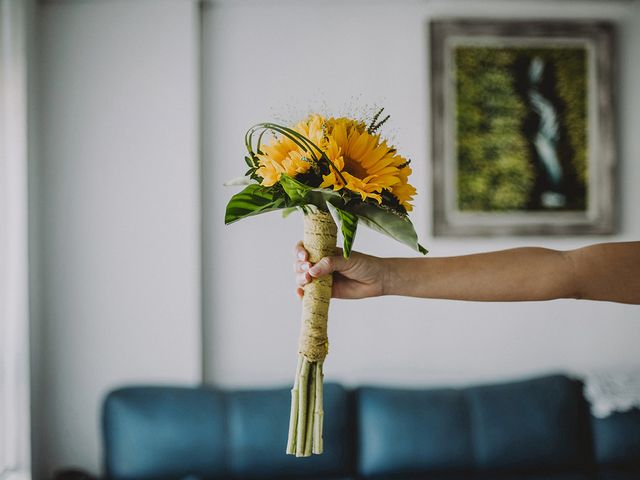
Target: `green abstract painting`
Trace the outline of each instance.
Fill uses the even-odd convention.
[[[558,211],[585,211],[588,207],[588,93],[587,50],[583,47],[529,47],[457,46],[452,53],[455,93],[455,153],[457,161],[457,209],[462,212]]]

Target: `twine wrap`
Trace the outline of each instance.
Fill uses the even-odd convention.
[[[299,353],[312,362],[323,361],[328,353],[328,344],[327,327],[328,311],[332,288],[332,274],[321,278],[314,279],[304,287],[304,292],[302,308],[302,327],[299,345]],[[304,215],[304,227],[303,244],[309,255],[309,261],[314,263],[326,256],[336,255],[337,227],[329,212],[318,211]]]

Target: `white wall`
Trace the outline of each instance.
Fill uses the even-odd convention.
[[[27,80],[29,72],[28,62],[30,3],[13,0],[2,0],[0,4],[0,35],[2,42],[0,55],[0,411],[0,475],[9,478],[27,478],[31,471],[30,449],[29,376],[28,237],[28,90]]]
[[[204,11],[204,68],[205,242],[205,377],[222,385],[289,383],[294,372],[300,306],[294,294],[291,253],[294,242],[301,237],[301,218],[294,216],[282,221],[277,214],[256,217],[227,227],[223,226],[223,209],[233,190],[219,187],[225,179],[243,174],[243,134],[248,126],[278,116],[294,120],[291,110],[303,117],[308,109],[326,102],[329,109],[339,109],[349,103],[383,104],[391,115],[401,153],[413,158],[413,181],[419,191],[413,218],[422,241],[436,257],[525,245],[536,245],[567,249],[595,242],[640,238],[640,138],[636,133],[640,118],[640,55],[640,6],[637,2],[443,1],[272,1],[216,2]],[[604,18],[619,22],[619,109],[621,234],[597,238],[559,238],[435,239],[431,237],[428,50],[426,26],[430,17],[456,15],[501,17]],[[357,384],[366,382],[424,385],[491,380],[560,370],[573,372],[639,364],[640,314],[639,307],[565,300],[542,303],[488,304],[389,298],[360,301],[333,301],[330,316],[331,350],[325,368],[327,379]],[[412,251],[363,228],[358,234],[356,248],[373,254],[411,256]]]
[[[99,471],[98,413],[101,401],[108,390],[125,383],[192,383],[201,379],[198,140],[197,77],[197,4],[183,0],[89,1],[51,2],[38,6],[38,70],[40,155],[32,171],[33,213],[37,217],[33,256],[38,259],[33,288],[39,313],[34,319],[34,353],[38,366],[34,373],[34,442],[35,478],[47,478],[53,469],[73,465]]]
[[[430,238],[430,176],[426,22],[432,14],[605,17],[621,22],[620,134],[622,231],[610,240],[639,238],[640,220],[634,207],[640,203],[640,141],[633,127],[640,119],[640,96],[634,90],[640,79],[640,14],[638,2],[455,1],[220,1],[205,9],[204,90],[204,295],[205,335],[200,332],[200,284],[197,55],[198,12],[192,0],[51,1],[38,6],[38,133],[40,155],[31,170],[33,281],[34,427],[36,478],[42,478],[57,467],[75,465],[99,471],[98,407],[106,391],[124,383],[192,383],[201,379],[201,339],[205,346],[205,379],[225,385],[287,384],[293,376],[300,306],[293,292],[290,249],[301,234],[300,217],[281,220],[275,214],[223,227],[223,209],[233,190],[220,188],[223,181],[243,173],[243,131],[260,120],[304,114],[309,107],[325,101],[333,109],[352,103],[383,103],[393,115],[396,136],[402,151],[414,158],[414,181],[420,193],[413,220],[432,255],[447,255],[529,244],[568,248],[600,239],[518,238],[451,240]],[[434,384],[500,378],[559,369],[579,370],[640,363],[636,349],[640,331],[637,307],[564,301],[535,304],[494,305],[385,298],[356,302],[334,301],[331,314],[331,353],[326,366],[327,379],[358,383]],[[380,255],[411,255],[404,247],[361,229],[356,248]]]

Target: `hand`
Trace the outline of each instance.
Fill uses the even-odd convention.
[[[313,266],[308,260],[308,254],[301,241],[294,248],[295,257],[294,270],[296,274],[297,292],[299,297],[303,297],[304,291],[302,287],[316,278],[334,273],[333,280],[332,296],[336,298],[354,299],[378,296],[385,294],[384,288],[387,272],[383,259],[356,252],[352,252],[349,259],[345,259],[342,254],[323,258]]]

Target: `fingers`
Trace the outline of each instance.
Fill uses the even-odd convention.
[[[298,286],[296,290],[297,295],[302,298],[304,291],[302,287],[311,282],[312,279],[308,272],[312,265],[308,261],[308,253],[304,247],[302,241],[300,241],[295,245],[294,250],[295,259],[293,266],[294,272],[296,275],[295,281]]]
[[[346,260],[341,256],[333,256],[329,257],[324,257],[318,262],[310,268],[309,267],[308,273],[312,277],[322,277],[330,274],[336,271],[340,271],[346,267]]]
[[[306,272],[310,269],[311,265],[309,262],[305,261],[295,261],[293,265],[294,273],[302,273]]]
[[[304,294],[304,286],[312,281],[312,279],[308,272],[304,271],[296,274],[296,285],[297,283],[296,293],[299,298],[302,298]]]
[[[296,275],[296,282],[298,286],[302,287],[307,284],[311,282],[312,279],[308,272],[303,272]]]
[[[294,273],[298,274],[296,278],[298,284],[303,285],[307,283],[310,279],[310,277],[308,281],[303,280],[309,276],[307,275],[300,275],[306,273],[310,269],[311,265],[308,261],[308,252],[304,248],[302,240],[295,245],[294,250],[294,254],[296,259],[293,265]]]
[[[311,267],[310,262],[298,260],[294,262],[293,268],[296,275],[296,282],[299,286],[303,286],[311,281],[311,277],[308,272]]]
[[[294,254],[297,260],[302,261],[306,261],[308,258],[308,253],[304,247],[302,241],[300,241],[295,245],[294,250]]]
[[[303,242],[299,241],[294,248],[295,260],[293,266],[297,286],[296,293],[301,299],[304,294],[303,287],[312,281],[312,277],[321,277],[346,268],[346,260],[340,255],[329,257],[324,257],[313,266],[308,260],[308,253],[304,247]]]

